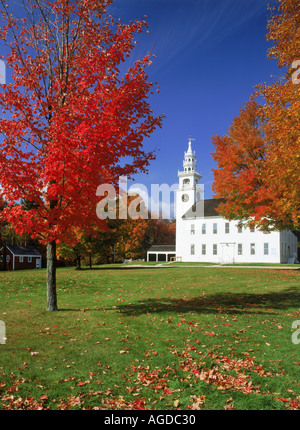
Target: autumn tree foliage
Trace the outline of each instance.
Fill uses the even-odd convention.
[[[176,228],[176,224],[175,220],[161,219],[149,219],[149,243],[155,245],[175,245]]]
[[[124,259],[136,259],[143,258],[145,253],[146,243],[146,238],[148,227],[148,223],[146,219],[139,219],[133,220],[129,218],[125,220],[120,220],[119,224],[114,232],[116,236],[116,240],[114,244],[113,252],[115,257],[113,258],[117,261]]]
[[[167,244],[174,243],[175,237],[175,224],[168,220],[156,219],[151,219],[151,213],[147,211],[146,205],[140,195],[133,193],[126,196],[127,213],[130,215],[123,219],[120,216],[120,200],[117,201],[116,219],[112,219],[108,220],[108,224],[110,231],[101,235],[106,248],[111,248],[110,254],[116,262],[125,259],[144,259],[146,256],[146,251],[150,248],[153,243],[158,244]],[[111,237],[108,246],[107,237]]]
[[[214,171],[215,180],[213,186],[216,197],[226,198],[226,202],[219,207],[220,213],[229,219],[236,219],[246,223],[252,222],[263,229],[293,229],[300,230],[300,98],[300,3],[293,0],[277,0],[278,8],[272,8],[272,15],[268,24],[267,39],[274,42],[268,53],[269,58],[276,58],[279,67],[285,72],[281,79],[270,84],[258,85],[256,91],[237,117],[233,121],[227,135],[213,137],[214,150],[213,157],[217,162],[217,167]]]
[[[270,216],[271,210],[273,216],[272,205],[275,190],[272,185],[264,182],[266,173],[265,167],[266,143],[264,139],[260,115],[261,111],[261,107],[255,101],[251,101],[240,111],[240,115],[234,119],[230,127],[227,135],[221,137],[216,136],[212,139],[215,146],[214,158],[218,163],[218,169],[214,169],[214,182],[213,187],[216,192],[218,197],[222,197],[226,199],[219,207],[220,212],[228,219],[235,219],[246,222],[253,217],[255,221],[261,223],[266,213]],[[265,225],[269,222],[266,218]]]
[[[9,52],[5,59],[7,68],[12,71],[12,82],[1,85],[0,98],[1,117],[0,128],[2,135],[0,143],[0,194],[9,204],[1,213],[19,234],[29,233],[47,245],[47,310],[57,310],[55,270],[56,246],[59,241],[71,242],[70,228],[87,229],[91,222],[100,221],[96,219],[97,187],[102,183],[116,184],[119,176],[132,176],[136,172],[145,170],[155,154],[144,149],[143,142],[161,122],[161,116],[155,117],[150,108],[148,97],[153,91],[153,84],[149,82],[145,69],[150,62],[150,55],[132,64],[126,63],[135,44],[135,35],[146,27],[146,21],[137,21],[126,24],[116,22],[106,11],[112,0],[22,0],[22,13],[18,10],[19,19],[10,11],[11,3],[0,0],[0,10],[3,23],[0,33],[0,39],[8,44]]]
[[[147,209],[142,197],[137,194],[129,194],[127,197],[127,212],[132,214],[125,219],[119,219],[119,210],[117,210],[117,219],[107,221],[113,236],[111,241],[114,245],[114,255],[119,259],[144,259],[146,256],[146,251],[150,248],[153,243],[158,244],[171,244],[175,243],[175,222],[163,219],[152,219],[151,214]],[[131,209],[133,205],[134,210]]]
[[[175,244],[175,236],[176,226],[175,221],[171,221],[167,219],[152,219],[141,196],[135,193],[130,193],[122,197],[124,206],[126,201],[126,210],[127,216],[122,219],[124,208],[120,211],[120,198],[116,199],[115,204],[116,208],[115,217],[107,219],[108,231],[101,231],[97,225],[91,226],[88,232],[76,229],[75,228],[72,234],[77,241],[70,245],[62,242],[58,244],[57,253],[59,258],[69,264],[75,261],[78,269],[81,267],[81,261],[86,261],[88,257],[88,263],[91,267],[94,261],[96,263],[122,262],[126,259],[145,259],[147,250],[154,244]]]

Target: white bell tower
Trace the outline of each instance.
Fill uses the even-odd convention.
[[[179,184],[179,188],[176,192],[176,220],[178,221],[191,207],[196,201],[200,200],[200,183],[201,175],[196,170],[197,165],[195,151],[192,150],[192,141],[195,139],[189,138],[188,146],[188,150],[184,154],[183,171],[178,171]]]

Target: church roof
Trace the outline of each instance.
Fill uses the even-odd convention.
[[[41,254],[32,246],[22,246],[10,245],[6,245],[6,246],[12,254],[16,255],[20,255],[33,256],[41,256]]]
[[[209,217],[213,217],[220,216],[216,209],[220,203],[222,203],[226,201],[223,199],[218,199],[214,198],[212,199],[206,199],[201,201],[201,200],[195,203],[182,217],[184,219],[198,218]]]
[[[148,252],[175,252],[175,245],[152,245]]]

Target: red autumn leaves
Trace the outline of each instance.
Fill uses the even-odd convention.
[[[141,32],[147,22],[133,22],[127,25],[115,24],[112,18],[105,14],[104,7],[110,2],[90,0],[86,1],[77,0],[73,2],[51,1],[51,13],[45,1],[37,4],[34,13],[39,15],[41,22],[36,19],[31,22],[12,18],[6,5],[2,4],[4,23],[0,36],[3,40],[8,33],[12,33],[11,52],[6,59],[8,68],[13,68],[13,83],[1,86],[0,105],[4,114],[0,122],[0,127],[4,137],[1,143],[0,171],[1,179],[1,193],[9,204],[3,213],[19,233],[33,234],[45,242],[52,240],[70,241],[70,227],[84,227],[97,220],[95,210],[97,202],[96,190],[100,183],[114,183],[120,175],[130,175],[145,169],[154,154],[143,150],[143,139],[149,136],[156,127],[161,125],[161,118],[153,115],[147,99],[152,91],[152,86],[145,71],[150,56],[137,61],[121,77],[120,66],[125,61],[134,47],[134,35]],[[132,163],[122,163],[123,157],[131,157]],[[53,26],[58,36],[53,38]],[[20,199],[30,204],[20,204]]]

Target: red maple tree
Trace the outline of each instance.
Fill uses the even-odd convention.
[[[3,115],[0,121],[0,129],[3,137],[0,143],[0,194],[8,204],[2,214],[14,227],[17,232],[31,234],[47,244],[47,310],[57,310],[55,258],[57,243],[62,240],[66,243],[71,241],[70,228],[87,229],[89,224],[96,222],[97,188],[101,183],[116,184],[120,175],[131,177],[136,171],[145,171],[154,153],[143,148],[143,140],[151,134],[157,126],[161,126],[162,116],[155,117],[149,105],[148,97],[153,91],[153,84],[149,82],[145,69],[150,62],[149,55],[131,65],[126,63],[135,44],[135,34],[142,32],[146,25],[146,21],[137,21],[126,24],[116,23],[106,10],[113,0],[23,0],[23,18],[15,18],[5,1],[0,0],[0,9],[4,23],[0,32],[0,39],[7,42],[9,50],[6,60],[7,69],[12,68],[12,83],[1,84],[0,105]],[[127,69],[121,74],[120,68]]]

